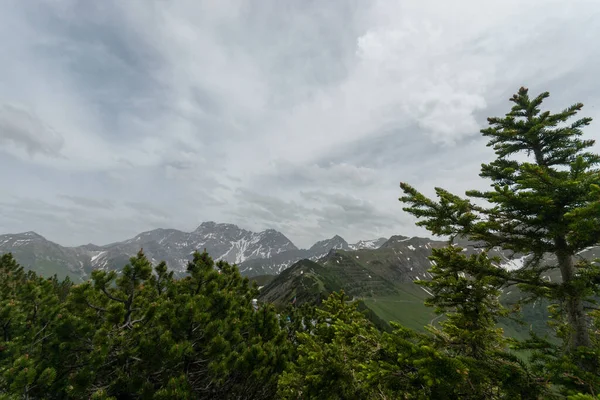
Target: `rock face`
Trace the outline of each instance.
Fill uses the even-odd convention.
[[[318,242],[309,249],[298,249],[283,233],[270,229],[257,233],[242,229],[235,225],[211,222],[205,222],[192,232],[184,232],[173,229],[158,229],[142,233],[128,240],[103,246],[91,244],[75,247],[64,247],[52,242],[33,232],[0,235],[0,254],[11,252],[19,263],[44,275],[56,274],[61,277],[69,276],[75,280],[87,279],[92,269],[120,269],[142,248],[149,259],[154,263],[165,260],[169,266],[179,274],[185,273],[186,266],[194,251],[206,249],[214,259],[220,259],[237,264],[243,274],[251,276],[279,273],[297,261],[305,258],[315,260],[325,255],[332,249],[349,249],[372,248],[383,243],[385,239],[362,241],[350,246],[343,238],[338,236]]]
[[[129,240],[109,245],[91,253],[92,263],[92,268],[113,268],[124,265],[123,262],[143,248],[146,255],[155,263],[165,260],[168,266],[178,272],[183,273],[194,251],[201,251],[206,249],[214,259],[221,259],[231,263],[240,264],[247,260],[269,258],[283,252],[297,250],[296,246],[282,234],[274,230],[268,230],[256,233],[241,229],[231,224],[219,224],[212,222],[205,222],[192,232],[184,232],[172,229],[159,229],[142,233]]]
[[[341,250],[377,249],[388,240],[383,238],[372,240],[362,240],[354,244],[349,244],[341,237],[336,234],[333,238],[319,241],[308,249],[300,249],[285,251],[264,259],[250,259],[241,263],[240,270],[243,274],[250,276],[268,274],[279,274],[298,261],[306,259],[312,261],[316,261],[327,255],[332,249]]]
[[[384,238],[378,238],[380,239],[368,240],[361,240],[355,244],[353,244],[349,245],[350,249],[352,250],[367,249],[376,249],[381,247],[388,239]]]

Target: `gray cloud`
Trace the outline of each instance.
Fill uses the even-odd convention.
[[[236,193],[236,197],[243,206],[238,210],[234,212],[238,215],[243,215],[256,216],[267,222],[273,223],[287,219],[295,220],[300,218],[311,210],[296,201],[285,201],[277,197],[261,194],[245,189],[238,189]]]
[[[126,205],[141,214],[150,214],[155,216],[159,218],[163,218],[165,220],[169,219],[170,215],[167,210],[159,208],[147,203],[141,202],[127,202]]]
[[[259,6],[247,0],[162,2],[141,0],[89,2],[65,0],[36,2],[8,1],[0,4],[0,58],[0,170],[11,172],[2,176],[0,228],[3,232],[35,230],[61,243],[112,242],[158,226],[192,230],[203,220],[234,222],[251,229],[278,228],[301,246],[338,233],[350,241],[394,234],[425,234],[401,208],[399,182],[408,181],[430,195],[436,185],[458,192],[487,186],[478,176],[480,164],[494,156],[479,133],[488,116],[502,115],[511,108],[508,99],[523,84],[535,92],[550,90],[549,106],[553,111],[583,100],[585,116],[599,117],[600,97],[594,83],[600,64],[600,51],[593,45],[599,33],[600,4],[583,0],[467,1],[458,6],[439,0],[408,2],[397,0],[304,2],[263,1]]]
[[[64,143],[62,136],[51,127],[47,125],[35,115],[24,109],[14,105],[9,104],[5,104],[0,107],[0,144],[5,145],[13,145],[24,148],[30,156],[40,153],[49,156],[56,157],[60,155],[60,151]]]
[[[364,166],[358,166],[353,163],[345,162],[341,160],[337,162],[323,160],[321,163],[307,164],[293,164],[283,161],[275,163],[272,171],[266,173],[263,179],[272,183],[276,182],[287,187],[300,186],[320,185],[326,182],[329,187],[359,188],[364,189],[375,184],[378,179],[378,175],[377,170]],[[352,155],[356,158],[356,154]]]
[[[61,198],[68,200],[73,203],[82,207],[87,208],[94,208],[105,209],[109,210],[115,207],[114,206],[113,202],[107,199],[98,199],[78,196],[64,195],[60,195]]]
[[[374,235],[378,235],[382,231],[387,233],[392,231],[403,223],[400,213],[389,210],[384,210],[374,203],[351,195],[340,193],[326,193],[320,192],[302,192],[300,196],[309,201],[314,201],[323,205],[316,214],[319,226],[326,232],[330,234],[337,232],[341,232],[353,236],[352,232],[358,231],[370,237]]]

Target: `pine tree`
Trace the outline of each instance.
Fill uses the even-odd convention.
[[[272,306],[260,304],[255,310],[252,301],[258,294],[257,287],[241,276],[237,268],[222,261],[215,263],[207,253],[195,253],[189,267],[190,277],[176,281],[164,262],[156,266],[153,275],[151,264],[141,250],[121,271],[93,271],[91,280],[75,286],[70,280],[60,281],[55,277],[43,278],[30,271],[26,273],[9,254],[0,256],[0,399],[26,398],[31,399],[96,399],[239,398],[270,399],[276,394],[278,376],[286,367],[290,352],[287,337]]]
[[[296,334],[297,348],[295,354],[295,361],[284,371],[279,380],[279,397],[285,399],[360,399],[375,398],[374,392],[367,380],[366,366],[375,356],[378,349],[380,334],[358,309],[358,303],[350,301],[342,291],[330,295],[314,313],[314,320],[306,321],[306,325],[313,326],[309,330],[302,328]]]
[[[587,150],[594,144],[594,140],[582,140],[582,128],[592,121],[588,117],[566,123],[584,107],[579,102],[556,114],[539,110],[543,101],[550,95],[546,92],[531,99],[526,88],[522,88],[510,100],[515,104],[504,118],[488,118],[490,127],[481,131],[495,151],[497,158],[489,164],[482,164],[480,176],[491,181],[491,191],[469,191],[465,194],[472,199],[462,198],[440,188],[436,188],[438,202],[431,200],[406,183],[400,183],[405,195],[399,199],[409,205],[403,209],[421,219],[418,223],[437,235],[463,236],[485,244],[487,250],[497,246],[523,254],[532,254],[534,258],[523,268],[510,272],[497,269],[496,276],[505,279],[505,285],[519,284],[521,290],[535,298],[543,297],[559,305],[567,317],[570,326],[563,348],[574,357],[579,350],[592,350],[588,316],[584,307],[598,292],[599,279],[594,265],[574,264],[576,254],[586,248],[598,243],[600,236],[600,174],[597,167],[600,162],[600,156]],[[558,282],[550,282],[542,277],[551,270],[558,270],[562,279]],[[590,371],[598,368],[598,359],[578,362],[581,367]],[[549,264],[542,259],[550,254],[554,255],[557,262]],[[527,159],[516,159],[513,155],[524,155]],[[482,200],[489,205],[483,205],[472,200]]]
[[[496,398],[519,399],[536,399],[544,389],[532,375],[521,361],[508,351],[509,340],[504,336],[502,328],[498,328],[498,322],[510,312],[500,303],[499,299],[504,280],[495,275],[497,259],[489,258],[486,252],[466,256],[460,246],[449,246],[444,248],[432,250],[432,266],[429,271],[432,275],[432,280],[422,280],[415,283],[428,288],[432,296],[426,299],[425,305],[435,307],[435,311],[445,317],[439,324],[441,328],[429,326],[428,330],[434,334],[436,347],[445,351],[447,355],[460,359],[465,365],[465,372],[470,388],[468,393],[462,393],[460,398],[471,398],[492,399]]]
[[[506,316],[508,312],[499,302],[500,288],[503,282],[488,271],[495,267],[485,253],[468,257],[462,254],[462,248],[450,246],[442,249],[433,249],[430,259],[434,263],[429,271],[433,276],[431,280],[415,282],[420,285],[428,288],[433,296],[426,299],[425,304],[434,307],[437,313],[444,314],[447,318],[440,323],[442,331],[434,330],[435,333],[445,338],[446,345],[455,353],[481,360],[488,358],[490,351],[504,349],[506,341],[502,333],[502,329],[497,327],[499,318]]]
[[[58,342],[54,332],[64,309],[64,291],[69,289],[69,281],[61,285],[56,278],[43,278],[30,271],[25,273],[9,253],[0,257],[0,322],[2,329],[2,340],[0,340],[0,393],[10,393],[23,398],[43,398],[55,384],[57,377],[56,358],[57,354],[56,349]]]

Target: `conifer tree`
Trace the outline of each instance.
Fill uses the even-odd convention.
[[[425,304],[434,307],[436,312],[445,315],[446,319],[440,323],[442,330],[434,330],[434,332],[446,338],[446,344],[454,353],[480,360],[488,358],[488,352],[497,349],[503,349],[506,342],[501,329],[496,326],[499,318],[506,316],[509,312],[499,303],[500,288],[504,282],[489,271],[496,268],[486,253],[467,257],[462,252],[463,248],[452,246],[439,249],[432,249],[432,254],[430,258],[433,264],[429,271],[434,277],[430,280],[415,282],[427,288],[433,296],[426,299]]]
[[[176,281],[164,262],[156,266],[152,276],[152,265],[141,250],[121,271],[93,271],[91,280],[75,286],[68,280],[60,282],[56,277],[44,279],[31,272],[25,273],[10,255],[0,256],[0,399],[151,399],[242,398],[273,399],[279,374],[285,369],[290,349],[274,309],[268,305],[261,305],[255,309],[251,301],[257,294],[256,285],[250,287],[248,278],[242,278],[236,267],[220,261],[216,263],[205,253],[196,253],[189,265],[190,277]]]
[[[56,350],[58,342],[54,331],[63,311],[61,292],[61,285],[57,285],[57,278],[43,278],[30,271],[25,273],[22,267],[17,264],[10,253],[0,256],[0,322],[2,329],[2,337],[0,341],[0,393],[10,393],[22,398],[42,398],[54,386],[57,375],[56,361],[58,356]]]
[[[480,398],[537,399],[544,388],[519,359],[508,352],[508,340],[498,326],[500,319],[509,315],[509,311],[500,303],[499,298],[504,280],[495,275],[497,259],[490,259],[486,252],[466,256],[460,246],[449,246],[441,249],[432,249],[432,266],[429,271],[433,275],[431,280],[418,281],[415,283],[428,288],[432,296],[426,299],[425,304],[434,307],[436,312],[445,317],[439,324],[441,328],[430,326],[426,328],[434,334],[436,347],[445,350],[447,355],[460,359],[465,365],[464,371],[470,387],[468,392],[460,395],[464,398]]]
[[[330,295],[315,312],[314,320],[304,322],[315,327],[308,330],[302,329],[296,334],[297,346],[295,356],[296,360],[283,372],[279,380],[279,396],[284,399],[359,399],[374,398],[367,382],[366,365],[377,353],[380,334],[358,309],[358,303],[349,301],[348,297],[341,291]]]
[[[522,88],[509,100],[515,104],[505,117],[488,118],[489,127],[481,131],[498,157],[489,164],[482,164],[480,176],[490,181],[491,191],[470,190],[466,194],[468,198],[463,198],[437,187],[437,202],[428,198],[407,183],[400,183],[405,195],[399,199],[408,205],[403,209],[419,218],[418,225],[423,226],[436,235],[462,236],[484,244],[487,250],[497,246],[519,253],[534,255],[525,267],[514,271],[497,270],[489,272],[505,280],[506,285],[518,284],[521,290],[533,297],[543,297],[558,305],[566,316],[569,324],[568,333],[564,339],[564,350],[573,357],[579,358],[577,351],[593,351],[589,317],[584,308],[598,292],[598,273],[593,264],[576,264],[574,260],[577,253],[599,242],[600,234],[600,156],[590,151],[595,141],[582,139],[582,129],[592,121],[588,117],[569,122],[584,106],[579,102],[558,113],[540,110],[543,101],[550,95],[546,92],[531,99],[526,88]],[[590,371],[597,371],[598,361],[593,355],[577,362],[581,367]],[[552,270],[557,270],[561,278],[559,282],[550,282],[543,276]],[[555,261],[548,262],[548,255],[554,255]]]

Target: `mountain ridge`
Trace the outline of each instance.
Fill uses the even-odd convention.
[[[446,247],[448,242],[416,237],[398,236],[392,237],[377,249],[346,250],[332,249],[327,255],[316,261],[300,260],[266,283],[260,291],[259,301],[271,303],[281,310],[292,304],[299,306],[306,303],[318,304],[332,292],[341,290],[375,315],[374,319],[388,327],[389,321],[399,321],[407,327],[420,330],[436,318],[433,309],[425,306],[424,301],[433,294],[426,288],[414,282],[433,279],[429,270],[434,261],[429,259],[432,249]],[[502,321],[502,327],[513,335],[526,337],[530,327],[539,334],[546,334],[546,308],[535,304],[523,305],[522,313],[530,323],[525,328],[507,319]],[[494,247],[487,253],[497,267],[508,269],[523,268],[531,255],[524,255]],[[501,301],[507,305],[515,304],[522,297],[517,285],[501,289]],[[460,240],[454,245],[461,247],[465,255],[479,254],[485,250],[479,243]],[[593,246],[577,255],[589,260],[600,258],[600,246]],[[560,281],[560,274],[554,270],[542,275],[545,280]],[[549,254],[541,262],[555,264],[553,257]]]
[[[155,264],[161,261],[166,261],[170,268],[178,274],[185,273],[186,266],[194,251],[207,250],[214,259],[223,260],[237,265],[242,273],[249,276],[269,274],[277,274],[300,259],[305,258],[316,260],[333,248],[355,249],[376,247],[388,239],[362,240],[354,244],[349,244],[339,235],[319,241],[308,249],[300,249],[282,233],[270,228],[257,233],[241,228],[234,224],[205,221],[190,233],[170,228],[160,228],[142,232],[129,239],[104,245],[88,244],[70,247],[57,244],[32,231],[14,234],[0,235],[0,254],[11,252],[20,263],[26,267],[42,273],[56,273],[63,278],[68,275],[77,280],[86,280],[94,269],[120,269],[142,248],[149,259]]]

